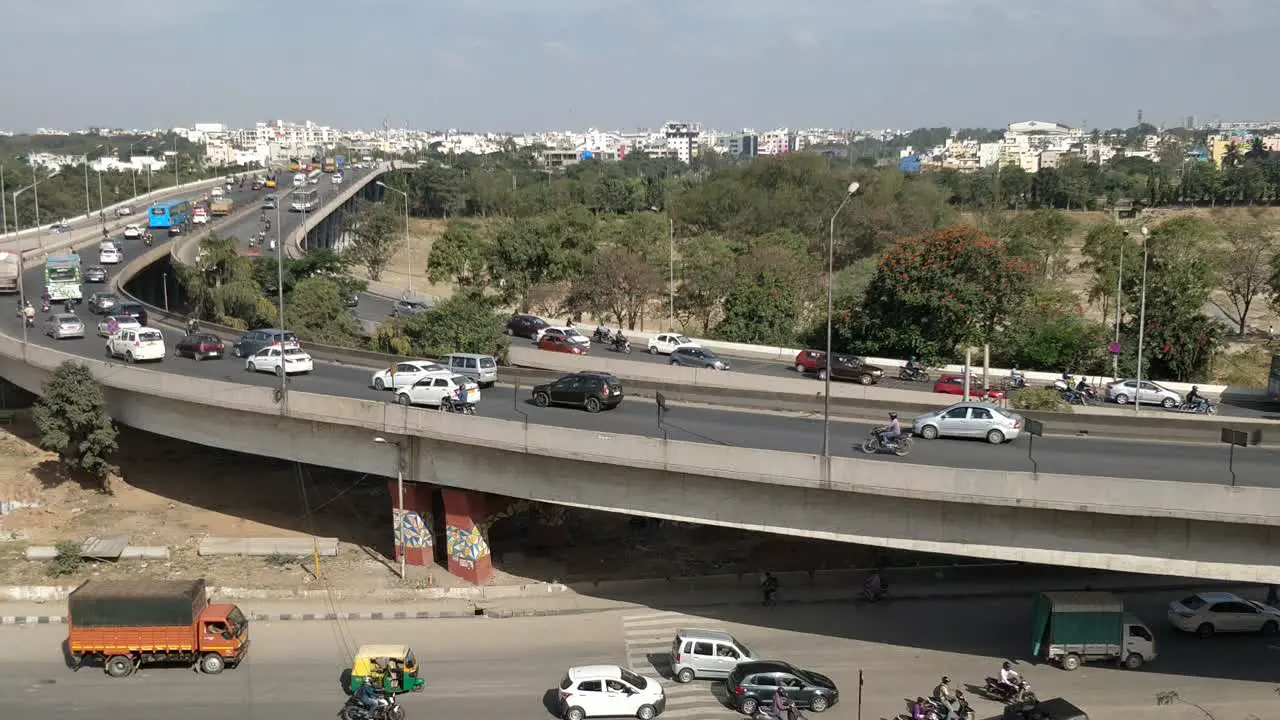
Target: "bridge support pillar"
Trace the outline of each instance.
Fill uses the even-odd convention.
[[[445,519],[447,561],[449,573],[476,584],[486,584],[492,573],[492,561],[487,535],[487,520],[490,513],[486,493],[441,487]]]
[[[406,565],[423,566],[431,564],[434,559],[431,511],[433,506],[432,486],[423,483],[407,482],[403,484],[404,499],[403,514],[399,507],[399,483],[395,480],[389,480],[388,487],[393,507],[393,527],[396,562],[403,556]]]

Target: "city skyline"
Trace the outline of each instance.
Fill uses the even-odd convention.
[[[19,34],[8,41],[12,56],[38,58],[39,72],[4,74],[0,90],[7,100],[0,127],[176,126],[202,117],[240,127],[267,116],[324,117],[339,127],[447,127],[532,132],[562,128],[631,128],[659,117],[681,118],[715,127],[1001,127],[1012,118],[1034,118],[1088,127],[1130,127],[1140,107],[1151,123],[1177,125],[1188,114],[1213,119],[1280,117],[1280,101],[1252,90],[1266,81],[1255,51],[1280,25],[1280,7],[1247,0],[1207,3],[1190,0],[1089,0],[1064,8],[1026,9],[992,1],[911,0],[841,6],[815,0],[774,3],[761,0],[651,0],[553,0],[532,8],[499,0],[444,1],[421,6],[397,0],[372,0],[353,8],[324,0],[300,14],[296,8],[231,1],[182,8],[148,0],[105,6],[87,3],[15,5],[0,11],[8,27],[59,28],[56,52],[41,33]],[[1174,41],[1215,48],[1182,61],[1168,54]]]

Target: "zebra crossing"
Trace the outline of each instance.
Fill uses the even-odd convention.
[[[666,709],[657,720],[742,720],[743,716],[725,706],[712,690],[723,684],[704,680],[683,684],[669,677],[669,658],[676,631],[681,628],[714,628],[715,624],[704,619],[667,611],[647,611],[623,615],[622,626],[627,666],[646,677],[659,679],[667,697]]]

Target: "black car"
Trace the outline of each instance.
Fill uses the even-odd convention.
[[[120,302],[112,312],[115,315],[127,315],[136,319],[141,326],[147,327],[149,318],[147,311],[144,305],[136,302]]]
[[[90,297],[88,302],[90,311],[95,314],[102,315],[106,315],[115,313],[121,301],[120,298],[113,293],[105,292],[95,292]]]
[[[581,407],[592,413],[616,407],[622,400],[624,395],[621,383],[615,376],[606,373],[584,372],[562,377],[552,382],[535,386],[532,390],[532,398],[536,406],[563,405]]]
[[[175,224],[169,226],[168,231],[168,237],[175,237],[181,235],[183,231],[182,225]]]
[[[97,266],[89,267],[84,270],[84,281],[87,283],[105,283],[107,280],[107,272],[104,267]]]
[[[344,303],[346,307],[351,308],[359,307],[359,295],[355,292],[350,292],[344,299]]]
[[[750,661],[736,665],[726,679],[726,687],[734,706],[749,717],[754,716],[758,708],[770,706],[779,687],[797,708],[821,713],[838,702],[839,694],[835,683],[827,676],[801,669],[781,661]]]
[[[510,318],[505,331],[507,335],[535,340],[540,331],[550,326],[546,321],[536,316],[524,314],[516,314]]]

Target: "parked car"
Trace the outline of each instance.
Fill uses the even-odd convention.
[[[1202,637],[1209,637],[1217,633],[1259,633],[1274,635],[1280,632],[1280,610],[1262,603],[1245,599],[1229,592],[1201,592],[1171,603],[1168,612],[1169,621],[1179,630],[1195,633]]]
[[[670,354],[678,348],[685,347],[692,347],[696,348],[701,346],[685,335],[672,333],[661,333],[650,338],[647,344],[649,353],[652,354]]]
[[[1139,391],[1138,381],[1134,379],[1129,379],[1110,383],[1106,386],[1106,393],[1107,399],[1122,405],[1134,402],[1136,397],[1141,404],[1160,405],[1167,409],[1171,409],[1183,403],[1182,395],[1154,382],[1143,380]]]
[[[752,718],[761,707],[768,707],[779,687],[798,709],[821,712],[838,703],[839,693],[835,684],[828,676],[798,668],[788,663],[779,661],[752,661],[738,664],[726,678],[725,685],[731,700],[738,710]]]
[[[144,232],[140,225],[131,224],[126,226],[123,232],[123,237],[127,239],[139,239],[143,237]]]
[[[65,313],[50,315],[44,322],[44,333],[52,339],[85,338],[85,325],[75,314]]]
[[[596,665],[570,668],[559,686],[559,713],[564,720],[584,720],[595,717],[635,717],[641,720],[652,720],[665,709],[666,697],[659,680],[642,676],[630,670],[614,665]]]
[[[120,302],[120,298],[113,293],[107,292],[94,292],[89,299],[88,306],[91,312],[95,314],[108,314],[115,311]]]
[[[867,364],[863,358],[856,356],[833,353],[831,365],[831,380],[854,381],[864,385],[870,385],[878,383],[884,377],[884,369]],[[825,380],[827,375],[825,353],[820,353],[816,373],[820,380]]]
[[[564,376],[552,382],[538,385],[532,389],[532,399],[536,406],[543,407],[560,405],[581,407],[592,413],[613,408],[620,404],[624,395],[621,383],[616,377],[605,373],[586,372]]]
[[[1015,439],[1019,436],[1024,423],[1022,416],[991,404],[971,402],[967,403],[962,402],[915,418],[912,422],[912,430],[914,434],[928,440],[944,437],[973,438],[983,438],[989,443],[998,445]]]
[[[411,385],[399,387],[396,392],[396,401],[402,405],[423,405],[433,407],[441,407],[446,397],[456,397],[460,388],[464,402],[477,405],[480,400],[480,391],[478,385],[469,378],[449,372],[423,377]]]
[[[262,349],[270,346],[282,344],[287,349],[296,349],[300,347],[297,338],[294,333],[273,328],[263,328],[249,331],[240,336],[232,346],[232,351],[235,356],[247,358]]]
[[[934,393],[940,393],[956,395],[963,395],[964,381],[964,375],[946,374],[940,376],[933,386]],[[980,378],[970,375],[970,397],[988,400],[1000,400],[1005,398],[1005,394],[1002,390],[994,388],[983,390]]]
[[[394,302],[391,315],[395,317],[409,317],[423,313],[429,310],[430,306],[423,302],[400,299]]]
[[[218,337],[208,333],[195,333],[184,336],[175,346],[175,354],[180,357],[189,357],[196,360],[219,358],[223,357],[225,353],[225,345]]]
[[[92,284],[105,283],[107,280],[108,274],[105,268],[98,266],[92,266],[84,269],[84,279],[85,283],[94,283]]]
[[[121,301],[112,312],[117,315],[126,315],[134,318],[140,325],[145,326],[149,325],[149,316],[145,306],[137,302],[129,302]]]
[[[246,359],[245,368],[247,372],[271,372],[277,375],[288,375],[310,373],[314,368],[313,358],[298,347],[288,347],[282,348],[277,345],[261,348]]]
[[[469,353],[452,353],[442,357],[439,362],[456,373],[474,379],[482,388],[489,387],[495,384],[498,378],[498,367],[496,358],[490,355]]]
[[[113,334],[110,327],[113,319],[115,322],[115,332],[126,329],[136,330],[144,327],[134,317],[127,315],[117,315],[104,317],[97,325],[97,332],[100,337],[109,337]]]
[[[730,370],[729,363],[708,350],[699,347],[686,346],[677,348],[669,354],[669,365],[720,370]]]
[[[543,335],[543,337],[537,341],[537,347],[541,350],[582,355],[586,354],[586,348],[581,345],[574,343],[563,337],[552,335]]]
[[[144,327],[121,330],[108,338],[106,344],[106,352],[109,358],[121,357],[131,364],[138,361],[160,361],[165,357],[166,351],[163,336],[160,331]]]
[[[449,369],[436,362],[424,360],[402,361],[374,373],[371,378],[370,385],[375,389],[380,391],[388,389],[411,386],[423,378],[432,375],[447,375],[452,373]]]
[[[540,330],[535,341],[539,341],[544,338],[549,337],[561,338],[572,344],[581,346],[583,350],[589,350],[592,344],[589,338],[576,330],[575,328],[559,326],[548,326]]]

